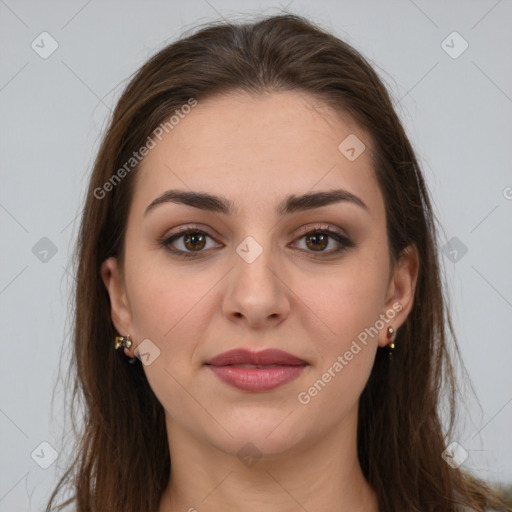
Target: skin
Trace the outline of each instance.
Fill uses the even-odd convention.
[[[133,337],[132,357],[142,341],[149,338],[161,353],[145,370],[149,383],[165,410],[172,468],[169,484],[163,495],[159,511],[327,511],[378,512],[376,494],[364,478],[357,457],[358,400],[370,375],[377,347],[387,345],[386,326],[401,327],[411,309],[418,270],[418,254],[412,247],[394,268],[390,266],[383,199],[370,163],[371,138],[347,116],[337,114],[312,96],[289,91],[257,96],[236,92],[202,101],[145,157],[138,172],[126,232],[124,262],[111,257],[102,265],[102,278],[110,295],[112,320],[119,333]],[[205,361],[225,351],[242,347],[254,349],[279,348],[305,360],[309,364],[298,378],[269,392],[251,393],[228,386],[204,365]],[[308,404],[299,403],[298,394],[309,389],[350,347],[356,337],[396,304],[403,308],[359,352]],[[288,195],[343,188],[363,200],[368,210],[347,201],[278,217],[275,206]],[[144,216],[146,206],[168,189],[192,190],[225,196],[238,207],[236,214],[213,213],[173,202],[161,203]],[[186,259],[173,256],[158,240],[192,223],[210,235],[199,257]],[[326,227],[345,232],[356,245],[322,259],[321,242],[307,243],[302,228]],[[337,148],[350,133],[363,140],[367,148],[355,161],[349,161]],[[252,236],[264,251],[249,264],[235,250],[247,236]],[[250,441],[262,457],[249,468],[235,454]],[[174,241],[174,248],[191,252],[197,247],[181,238]],[[341,246],[331,237],[325,253]]]

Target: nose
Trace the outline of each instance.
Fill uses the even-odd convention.
[[[286,277],[279,259],[279,255],[270,249],[270,245],[258,244],[253,238],[248,245],[241,244],[233,256],[234,261],[232,271],[228,273],[223,303],[223,312],[229,320],[236,323],[243,324],[253,329],[263,329],[280,324],[288,315],[290,310],[290,290],[286,283]],[[262,252],[253,259],[254,255],[259,253],[262,248]],[[248,250],[244,254],[244,248]]]

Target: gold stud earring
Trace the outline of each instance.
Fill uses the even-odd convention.
[[[128,336],[116,336],[114,346],[116,350],[120,349],[121,348],[125,348],[129,349],[132,345],[132,340],[130,339],[130,335],[126,335]]]
[[[116,336],[114,346],[117,351],[122,353],[122,354],[129,364],[133,364],[137,361],[137,357],[133,357],[129,356],[125,353],[124,349],[129,349],[132,345],[132,341],[129,334],[126,336]]]

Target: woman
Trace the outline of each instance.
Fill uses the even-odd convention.
[[[348,45],[298,16],[282,15],[243,25],[214,24],[164,48],[139,70],[120,99],[98,155],[90,183],[79,236],[74,348],[75,396],[83,396],[86,414],[76,457],[51,498],[48,509],[67,480],[74,490],[76,510],[117,512],[350,510],[370,512],[487,510],[503,506],[486,486],[461,469],[464,450],[445,435],[437,410],[442,393],[447,393],[454,421],[455,381],[447,344],[452,328],[442,291],[434,214],[417,160],[382,83],[365,59]]]

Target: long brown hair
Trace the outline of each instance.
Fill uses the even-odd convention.
[[[396,263],[408,244],[418,247],[420,266],[413,307],[399,333],[391,362],[379,348],[370,378],[359,400],[358,454],[363,473],[377,494],[381,512],[456,512],[462,504],[479,511],[503,506],[485,484],[459,468],[452,468],[442,457],[455,421],[456,384],[453,357],[460,357],[447,306],[438,257],[436,220],[418,162],[385,88],[370,64],[351,46],[299,16],[286,14],[240,24],[212,23],[160,50],[135,74],[117,104],[94,165],[82,217],[75,258],[77,266],[74,318],[74,344],[69,376],[72,381],[72,407],[83,406],[83,425],[77,435],[76,455],[48,501],[49,510],[66,483],[71,487],[78,512],[156,512],[170,473],[170,458],[163,409],[150,388],[139,360],[131,366],[112,348],[116,333],[111,320],[109,298],[100,276],[101,263],[111,256],[122,257],[125,230],[137,166],[125,167],[134,153],[145,144],[156,128],[184,105],[220,93],[243,91],[254,94],[276,91],[294,91],[312,94],[339,111],[349,114],[371,134],[374,171],[384,198],[391,261]],[[442,398],[449,404],[448,426],[445,434],[439,413]],[[452,339],[454,355],[450,357],[448,341]]]

